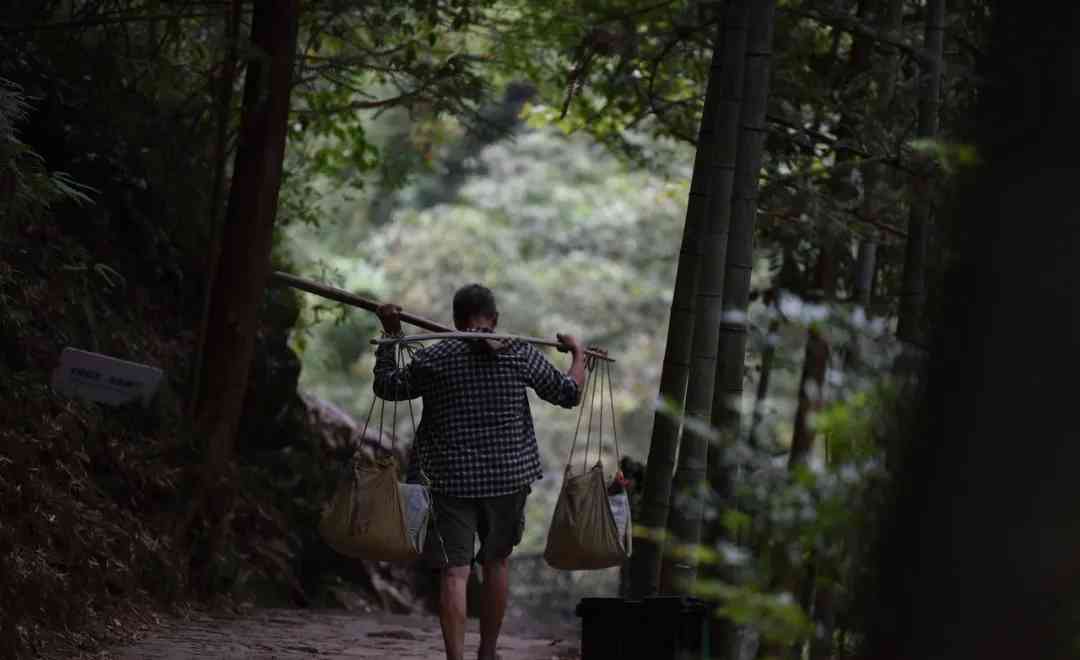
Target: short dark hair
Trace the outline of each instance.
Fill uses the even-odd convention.
[[[497,313],[495,298],[491,290],[479,284],[474,283],[461,287],[455,294],[453,300],[453,314],[455,324],[463,324],[475,317],[479,316],[496,317]]]

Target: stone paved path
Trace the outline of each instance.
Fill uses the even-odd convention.
[[[241,618],[218,618],[205,616],[189,620],[164,623],[136,644],[112,650],[111,656],[120,660],[191,660],[195,659],[282,660],[317,658],[404,660],[437,660],[444,657],[438,621],[435,617],[415,615],[357,614],[304,610],[262,610]],[[502,660],[569,660],[578,658],[579,632],[573,625],[543,625],[524,618],[507,619],[499,648]],[[477,621],[470,619],[466,640],[466,658],[474,658],[479,642]]]

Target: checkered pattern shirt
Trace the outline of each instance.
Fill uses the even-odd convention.
[[[423,399],[423,411],[410,458],[410,478],[416,478],[418,467],[428,476],[434,491],[451,496],[468,498],[491,497],[513,493],[542,477],[538,447],[526,388],[532,388],[542,400],[570,409],[578,403],[580,389],[574,380],[558,371],[535,347],[525,342],[509,341],[498,351],[489,350],[483,342],[451,338],[415,352],[410,364],[399,368],[395,361],[395,344],[381,344],[376,352],[374,390],[377,397],[389,400]]]

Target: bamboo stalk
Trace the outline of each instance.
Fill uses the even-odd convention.
[[[559,342],[546,339],[517,335],[462,333],[432,320],[402,311],[399,316],[403,322],[427,330],[433,334],[427,334],[396,338],[373,339],[372,343],[384,343],[408,341],[419,341],[449,338],[516,339],[535,344],[554,347],[568,351],[568,346]],[[280,271],[274,271],[271,275],[271,283],[288,286],[332,300],[369,311],[375,312],[382,303],[359,296],[337,288],[302,278]],[[603,353],[595,350],[585,350],[586,355],[598,359],[614,362],[614,360]]]
[[[712,409],[718,345],[721,325],[727,246],[732,214],[733,189],[740,148],[740,128],[747,63],[752,1],[736,0],[728,4],[724,16],[724,34],[719,46],[723,48],[723,66],[719,78],[719,92],[714,118],[714,139],[707,178],[709,197],[698,235],[701,262],[694,305],[694,319],[685,403],[686,423],[682,436],[671,490],[674,503],[668,519],[668,533],[680,543],[695,547],[701,543],[707,487],[709,453],[710,437],[707,431]],[[699,563],[693,556],[682,557],[668,553],[661,567],[661,593],[693,595],[698,575]]]

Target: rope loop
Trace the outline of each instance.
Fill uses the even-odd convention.
[[[602,468],[605,427],[605,408],[607,408],[611,437],[616,459],[616,472],[621,461],[621,451],[617,434],[613,381],[609,362],[589,357],[586,361],[586,380],[579,397],[579,411],[565,472],[570,473],[579,438],[582,433],[582,421],[585,420],[585,446],[583,460],[583,471],[588,471],[590,451],[593,445],[592,436],[596,432],[596,460],[593,466]],[[587,405],[589,409],[587,416],[585,410]],[[599,400],[596,399],[599,390]]]

